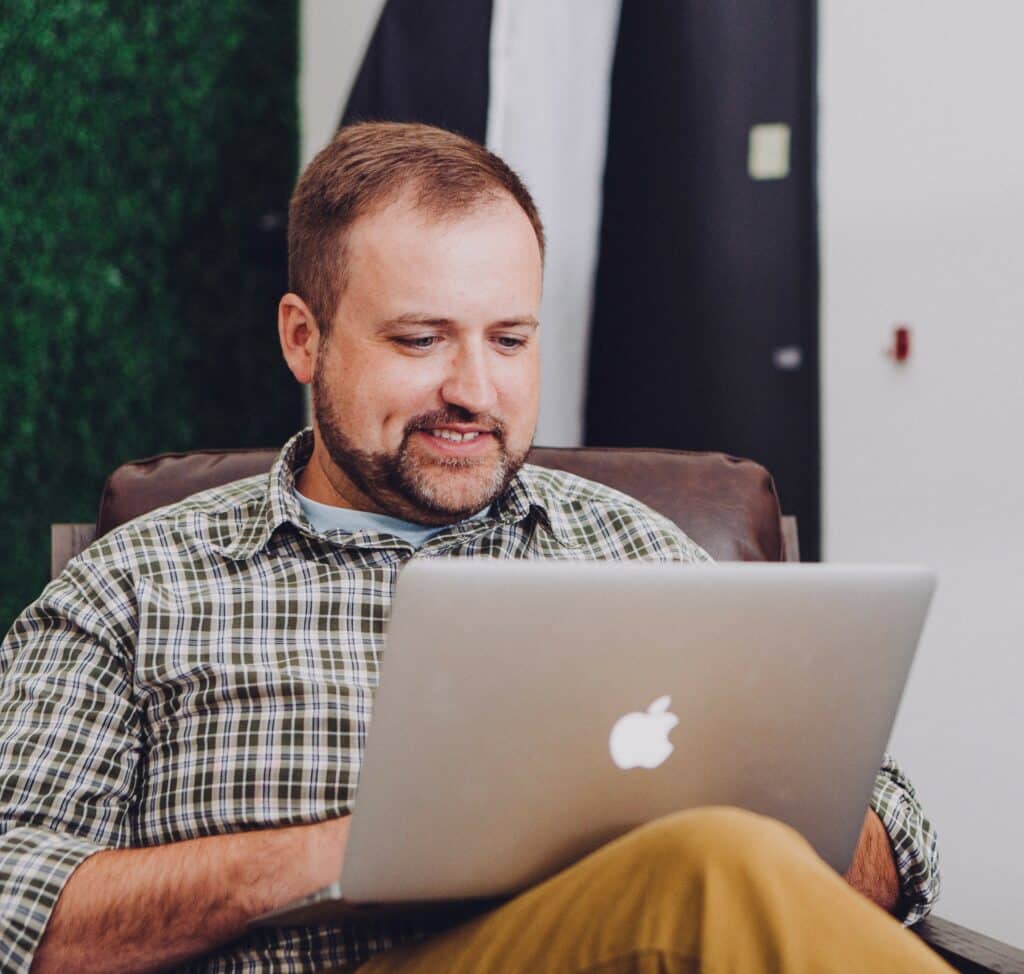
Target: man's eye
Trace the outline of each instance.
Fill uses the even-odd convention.
[[[438,336],[422,336],[411,338],[400,338],[396,339],[397,343],[404,347],[413,349],[426,350],[432,347],[438,340]]]
[[[499,344],[503,349],[514,350],[523,347],[526,343],[526,339],[512,336],[499,336],[497,340]]]

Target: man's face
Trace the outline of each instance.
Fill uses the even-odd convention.
[[[536,333],[542,273],[538,242],[527,216],[510,197],[504,197],[440,221],[421,212],[405,198],[360,218],[351,227],[348,244],[348,281],[327,341],[319,346],[312,386],[317,449],[312,462],[319,462],[339,501],[358,509],[378,511],[425,524],[447,524],[479,511],[501,494],[525,459],[534,435],[539,405],[539,337]]]

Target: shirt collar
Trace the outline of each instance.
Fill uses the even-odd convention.
[[[290,524],[307,533],[315,533],[299,504],[295,488],[295,472],[308,462],[314,444],[312,428],[307,427],[292,437],[284,446],[269,471],[265,493],[254,516],[245,523],[232,543],[224,549],[225,555],[242,561],[264,549],[277,529],[285,524]]]
[[[256,514],[243,526],[234,540],[222,551],[230,557],[241,560],[249,558],[264,549],[281,525],[290,524],[304,533],[316,536],[316,532],[301,508],[296,493],[295,472],[305,466],[312,454],[314,443],[312,428],[307,427],[291,438],[284,446],[269,471],[265,495]],[[493,525],[495,520],[505,524],[514,524],[536,517],[558,542],[569,548],[579,547],[567,519],[557,503],[541,486],[529,465],[525,465],[514,477],[505,491],[494,504],[494,517],[484,519],[472,526],[481,529]]]
[[[497,517],[506,523],[515,523],[531,517],[537,518],[546,530],[564,547],[573,548],[579,547],[580,542],[574,533],[560,500],[552,495],[537,473],[537,468],[527,464],[522,467],[496,504]]]

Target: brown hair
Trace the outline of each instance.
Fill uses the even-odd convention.
[[[506,192],[520,205],[534,228],[543,260],[545,249],[544,231],[537,209],[521,180],[502,159],[474,141],[457,134],[420,123],[363,122],[343,127],[329,144],[310,162],[299,180],[290,201],[288,231],[289,289],[304,299],[315,317],[322,335],[326,338],[346,284],[346,233],[358,217],[395,199],[404,189],[413,188],[417,205],[438,218],[469,209]]]

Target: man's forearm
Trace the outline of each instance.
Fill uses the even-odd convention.
[[[844,876],[850,885],[889,912],[893,912],[899,900],[900,890],[899,878],[891,844],[883,823],[875,812],[869,810],[864,821],[852,864]]]
[[[69,878],[52,914],[32,966],[32,972],[67,971],[113,974],[159,971],[201,955],[242,934],[252,919],[335,880],[341,868],[348,819],[311,825],[209,837],[146,849],[114,850],[98,853],[85,861]]]

